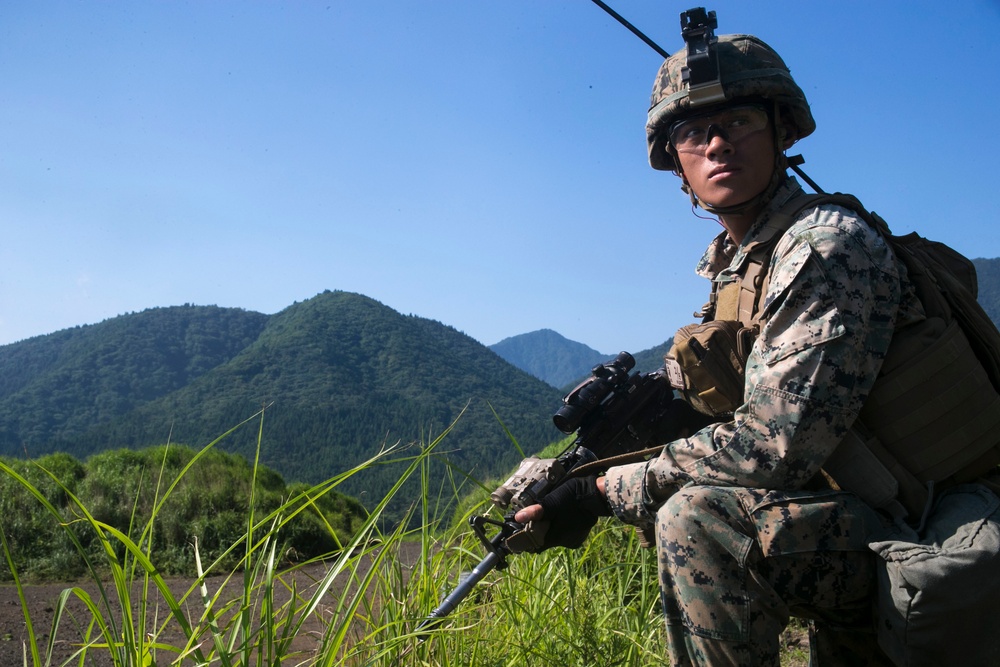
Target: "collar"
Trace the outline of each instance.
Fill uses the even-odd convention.
[[[775,235],[784,233],[786,225],[780,219],[774,220],[774,213],[779,210],[793,198],[803,194],[802,188],[794,177],[788,177],[777,190],[768,204],[755,221],[739,246],[732,241],[726,232],[720,233],[710,244],[696,267],[696,274],[713,281],[727,281],[735,279],[734,276],[740,272],[750,252],[756,247],[773,239]]]

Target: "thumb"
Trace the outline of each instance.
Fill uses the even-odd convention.
[[[542,518],[544,514],[544,509],[540,504],[535,504],[524,508],[516,513],[513,520],[523,524],[534,520],[538,520]]]

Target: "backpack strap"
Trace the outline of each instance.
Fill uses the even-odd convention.
[[[747,256],[746,265],[739,281],[722,285],[714,285],[712,299],[715,305],[714,320],[738,320],[751,330],[759,331],[762,308],[768,289],[770,274],[770,267],[774,252],[779,241],[804,210],[828,203],[832,203],[860,211],[864,210],[863,205],[854,196],[838,194],[804,194],[793,198],[776,211],[772,215],[760,232],[744,251]]]

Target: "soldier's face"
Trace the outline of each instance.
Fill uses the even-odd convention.
[[[748,201],[764,190],[769,184],[775,165],[776,152],[772,126],[769,121],[764,127],[731,141],[724,132],[712,132],[702,150],[689,152],[680,150],[677,155],[685,178],[697,197],[708,204],[719,207],[734,206]]]

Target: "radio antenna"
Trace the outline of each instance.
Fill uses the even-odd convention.
[[[652,48],[665,59],[669,58],[669,54],[610,7],[605,3],[600,0],[591,0],[597,5]]]

